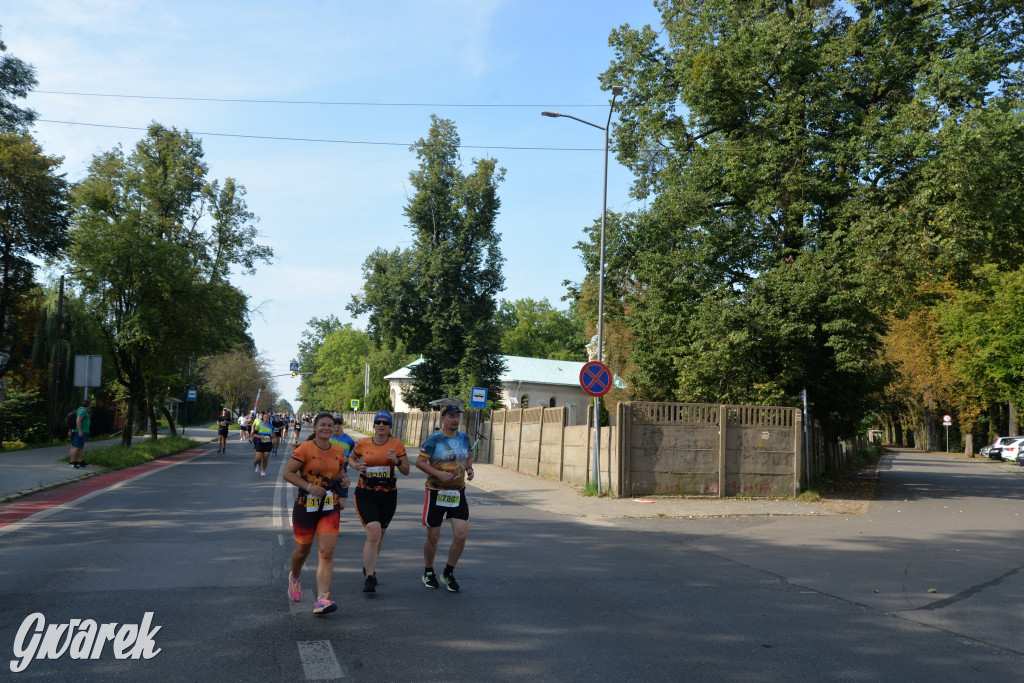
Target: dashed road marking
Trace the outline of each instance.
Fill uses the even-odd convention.
[[[307,680],[323,680],[347,678],[345,671],[337,660],[330,642],[325,640],[318,641],[298,641],[298,646],[300,658]]]

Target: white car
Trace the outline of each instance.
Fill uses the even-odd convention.
[[[1003,445],[1000,455],[1002,460],[1016,463],[1018,454],[1024,446],[1024,437],[1017,437],[1016,439],[1007,444]]]
[[[1002,460],[1002,448],[1024,439],[1024,436],[1009,436],[1007,437],[1000,437],[991,445],[988,453],[988,457],[993,460]],[[1013,454],[1016,455],[1018,449],[1016,447]]]

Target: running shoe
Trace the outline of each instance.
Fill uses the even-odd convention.
[[[260,475],[261,476],[265,477],[266,475],[266,474],[265,470],[261,470]]]
[[[442,582],[444,582],[448,591],[458,593],[460,588],[453,574],[445,574],[443,573],[441,577]]]
[[[301,602],[301,583],[300,579],[293,579],[290,571],[289,576],[289,586],[288,593],[291,600],[297,602]]]
[[[260,465],[257,463],[255,463],[254,466],[254,473],[258,474],[260,471]]]
[[[426,571],[422,577],[422,581],[425,586],[429,588],[436,589],[440,587],[434,572],[432,571]]]
[[[376,575],[375,572],[372,576],[374,584],[374,586],[378,586],[378,580]],[[365,579],[366,575],[366,571],[364,566],[362,569],[362,573]]]
[[[337,610],[337,606],[336,602],[332,600],[330,594],[321,594],[314,604],[313,611],[314,614],[324,614],[331,613]]]
[[[365,578],[364,583],[363,592],[370,593],[375,592],[376,582],[373,575],[370,575]]]

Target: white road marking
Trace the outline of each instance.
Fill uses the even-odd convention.
[[[273,503],[273,512],[272,525],[274,529],[280,529],[284,525],[283,504],[285,487],[290,485],[282,479],[284,468],[286,463],[286,459],[282,459],[278,472]]]
[[[343,678],[347,678],[346,673],[337,660],[330,642],[325,640],[319,641],[298,641],[298,646],[300,657],[306,676],[306,680],[323,680]]]

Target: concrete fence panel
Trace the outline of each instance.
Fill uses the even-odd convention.
[[[536,407],[523,410],[519,451],[517,470],[521,472],[536,475],[540,459],[541,439],[544,424],[543,417],[546,407]]]
[[[546,478],[558,480],[562,479],[564,431],[568,415],[568,410],[565,406],[545,409],[543,415],[543,429],[541,434],[540,453],[537,474]]]

